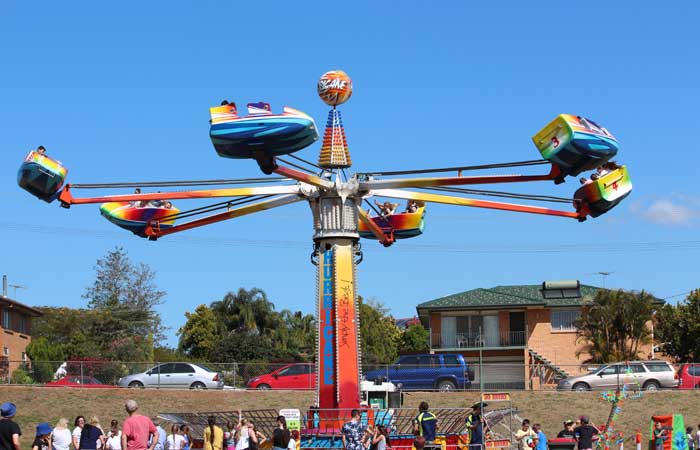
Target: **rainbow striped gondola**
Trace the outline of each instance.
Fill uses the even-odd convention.
[[[591,120],[578,116],[563,114],[556,118],[532,138],[543,158],[550,161],[561,169],[563,174],[574,176],[584,171],[595,169],[612,159],[617,153],[619,147],[617,141],[611,133]]]
[[[174,207],[168,208],[149,205],[144,207],[135,206],[127,202],[111,202],[102,204],[100,208],[101,215],[114,224],[124,229],[128,230],[141,237],[146,237],[145,233],[145,229],[149,222],[158,220],[159,229],[166,229],[172,227],[175,221],[175,215],[179,213],[179,209]]]
[[[309,146],[319,138],[314,119],[302,112],[285,106],[282,114],[271,114],[269,103],[248,103],[249,116],[238,117],[235,104],[231,103],[217,107],[210,108],[211,123],[210,132],[210,138],[219,156],[229,158],[254,158],[261,155],[272,157],[295,152]]]
[[[378,217],[374,217],[370,219],[387,233],[393,230],[394,238],[399,239],[412,238],[420,235],[424,232],[425,222],[424,218],[425,212],[425,206],[421,206],[415,213],[400,213],[391,215],[387,217],[382,216]],[[375,236],[362,221],[358,221],[358,230],[361,237],[369,239],[377,239]]]
[[[36,151],[30,151],[25,158],[18,172],[18,176],[17,181],[19,186],[29,192],[33,195],[47,202],[53,201],[55,195],[61,188],[67,174],[67,170],[60,162],[41,154]]]
[[[630,194],[633,186],[625,165],[595,180],[588,183],[580,187],[574,194],[574,199],[579,203],[578,208],[583,208],[591,217],[597,217],[605,213],[614,207]]]

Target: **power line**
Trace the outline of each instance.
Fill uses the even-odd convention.
[[[673,298],[678,297],[685,296],[693,292],[693,290],[692,290],[677,294],[662,298],[664,300],[672,299]]]
[[[395,250],[403,253],[464,254],[494,254],[503,255],[554,254],[574,254],[587,253],[610,254],[649,253],[673,251],[681,251],[685,252],[700,251],[700,240],[693,241],[666,241],[598,243],[594,244],[557,244],[515,247],[508,245],[421,244],[402,241],[397,244]],[[306,249],[310,243],[306,240],[249,239],[178,235],[162,239],[158,242],[169,243],[188,244],[198,246],[236,246],[260,248]],[[98,238],[128,238],[130,234],[117,230],[103,230],[16,223],[0,222],[0,229],[37,234],[55,236],[59,234],[79,236],[87,235]],[[385,250],[379,246],[375,248],[366,244],[362,250],[377,253]]]

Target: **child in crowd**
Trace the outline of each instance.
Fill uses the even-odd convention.
[[[546,436],[543,431],[540,424],[534,424],[532,429],[537,435],[536,441],[536,445],[535,450],[546,450],[548,449]]]
[[[42,422],[37,425],[36,430],[36,437],[32,445],[32,450],[51,450],[50,437],[53,430],[51,426],[46,422]]]

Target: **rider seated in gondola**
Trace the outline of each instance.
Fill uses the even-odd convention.
[[[380,203],[376,200],[375,199],[375,204],[379,207],[381,215],[385,217],[391,216],[391,215],[395,214],[397,208],[398,208],[399,204],[386,201],[384,203]]]

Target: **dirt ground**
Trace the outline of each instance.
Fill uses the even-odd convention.
[[[71,389],[19,387],[0,387],[0,401],[12,401],[19,407],[16,419],[24,431],[24,442],[28,444],[34,433],[34,427],[38,422],[47,421],[53,424],[61,417],[67,417],[71,423],[76,415],[88,416],[97,415],[105,427],[113,417],[121,421],[125,418],[123,405],[126,399],[132,398],[137,401],[143,414],[154,415],[165,412],[205,412],[262,409],[299,408],[303,410],[314,403],[314,394],[310,392],[276,391],[216,391],[93,389]],[[584,414],[590,416],[593,423],[604,424],[610,411],[610,404],[603,400],[600,393],[512,392],[513,405],[518,411],[519,416],[541,424],[547,435],[554,436],[561,428],[562,420]],[[696,427],[700,422],[700,413],[697,406],[700,402],[700,392],[688,391],[670,391],[668,392],[646,393],[639,399],[627,399],[621,406],[621,414],[615,428],[629,436],[639,429],[646,435],[651,414],[684,413],[686,426]],[[480,394],[468,392],[446,393],[404,393],[404,407],[416,408],[420,401],[428,401],[432,407],[466,407],[478,401]]]

